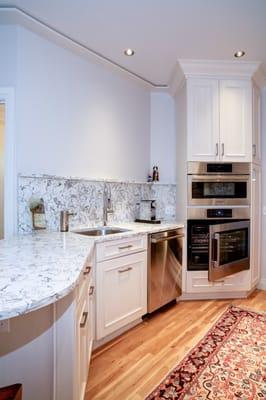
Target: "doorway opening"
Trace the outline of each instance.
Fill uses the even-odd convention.
[[[0,87],[0,239],[5,239],[14,235],[17,231],[17,207],[16,188],[17,182],[15,162],[15,133],[14,129],[15,123],[15,103],[14,88],[10,87]]]
[[[0,239],[4,239],[4,163],[5,149],[4,151],[5,145],[4,139],[5,135],[5,103],[0,101]]]

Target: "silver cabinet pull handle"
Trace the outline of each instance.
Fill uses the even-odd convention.
[[[94,286],[91,286],[89,290],[89,296],[91,296],[94,292]]]
[[[224,143],[222,143],[221,147],[222,145],[222,154],[220,155],[224,156]]]
[[[84,271],[83,274],[84,275],[88,275],[90,273],[91,269],[91,267],[89,266],[87,266]]]
[[[133,245],[126,245],[124,246],[118,246],[118,248],[119,250],[128,249],[133,247]]]
[[[252,145],[253,153],[253,157],[256,157],[256,144],[254,144]]]
[[[218,156],[218,143],[216,143],[216,154],[214,155]]]
[[[122,273],[127,272],[133,269],[131,268],[133,267],[129,267],[123,270],[118,270],[119,273]]]
[[[84,328],[86,324],[88,316],[88,312],[83,312],[82,321],[80,323],[80,328]]]

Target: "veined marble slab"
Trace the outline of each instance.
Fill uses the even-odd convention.
[[[184,223],[176,223],[172,222],[158,225],[131,223],[119,224],[119,227],[131,229],[131,231],[100,237],[89,237],[70,232],[66,233],[54,232],[44,232],[20,235],[8,240],[0,240],[0,319],[6,319],[27,313],[50,304],[65,296],[75,288],[85,263],[92,256],[95,243],[101,241],[121,239],[140,234],[144,234],[182,227]],[[74,229],[85,227],[79,226]]]
[[[113,214],[108,217],[110,223],[130,222],[138,218],[138,203],[143,199],[155,199],[157,206],[157,219],[166,220],[175,219],[176,213],[176,185],[172,184],[125,182],[105,181],[101,180],[97,181],[92,180],[41,175],[31,176],[19,176],[18,181],[18,229],[19,233],[26,233],[32,231],[32,220],[29,205],[32,198],[41,198],[44,200],[46,224],[48,230],[59,231],[59,218],[61,210],[68,210],[76,214],[70,218],[70,228],[80,225],[98,225],[102,223],[103,215],[103,198],[104,186],[106,185],[111,194]]]

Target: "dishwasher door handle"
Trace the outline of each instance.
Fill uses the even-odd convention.
[[[158,243],[165,241],[167,241],[173,239],[179,238],[183,238],[185,236],[182,234],[178,235],[176,235],[164,238],[156,239],[151,238],[151,243],[155,244]]]

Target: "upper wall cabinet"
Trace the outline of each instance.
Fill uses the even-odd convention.
[[[187,117],[188,149],[188,161],[225,161],[248,162],[252,162],[252,91],[251,80],[243,80],[207,79],[189,78],[187,81]]]
[[[188,153],[188,161],[212,161],[218,159],[219,155],[219,84],[218,80],[206,79],[189,79],[187,83],[187,105]]]

